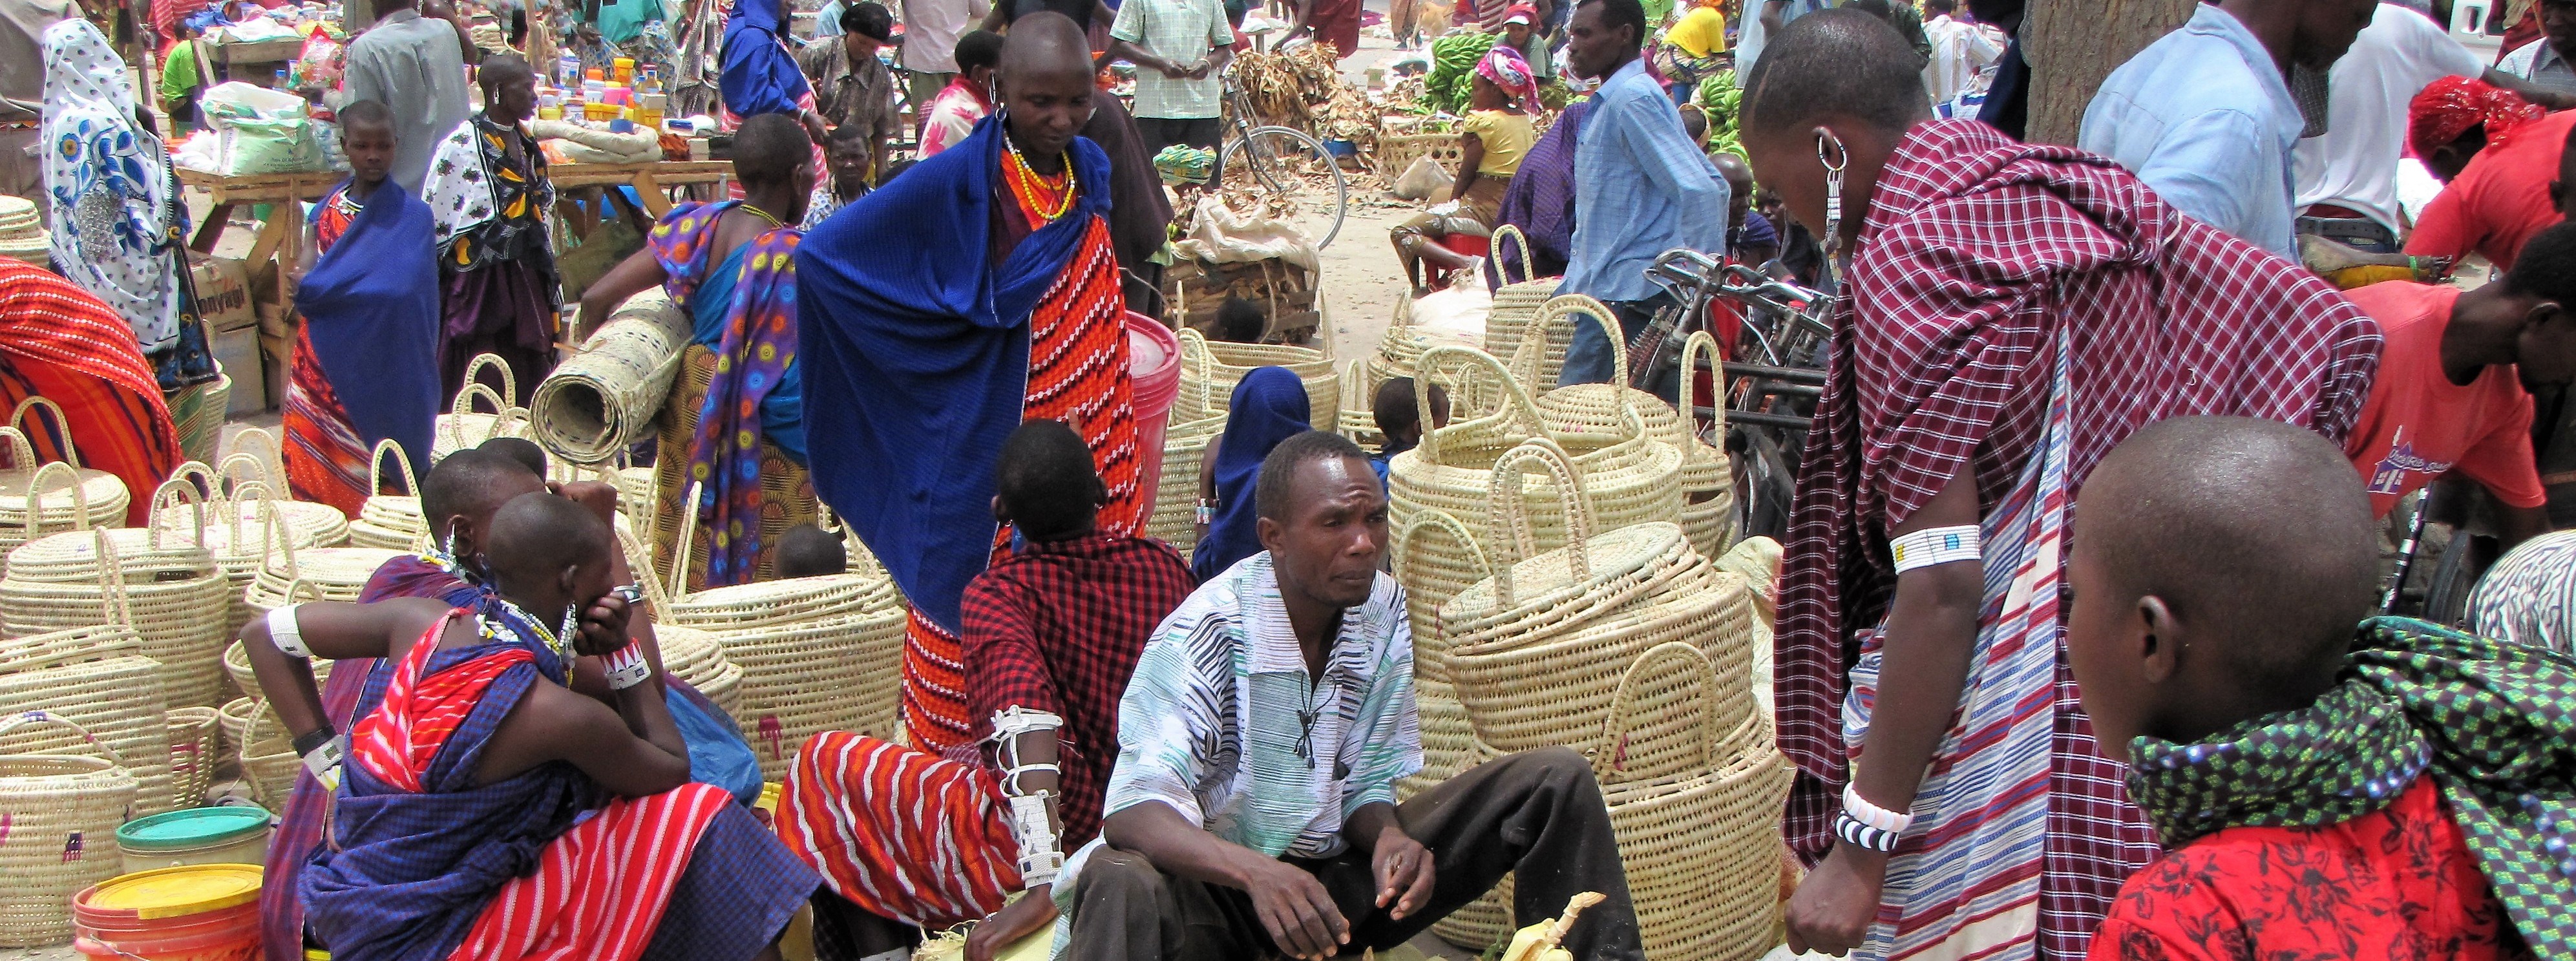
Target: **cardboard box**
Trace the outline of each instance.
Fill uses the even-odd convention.
[[[265,301],[254,301],[254,312],[257,318],[257,328],[264,338],[281,338],[291,340],[294,334],[297,317],[291,310],[276,303]]]
[[[266,408],[266,366],[262,357],[259,333],[254,327],[220,332],[212,333],[212,350],[221,369],[232,378],[227,415],[236,416],[260,413]]]
[[[191,272],[197,296],[198,308],[211,331],[222,332],[255,327],[257,323],[247,266],[239,259],[212,257],[192,258]]]

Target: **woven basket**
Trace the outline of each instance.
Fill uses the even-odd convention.
[[[1394,577],[1407,590],[1408,612],[1413,631],[1417,680],[1437,680],[1446,684],[1448,641],[1440,634],[1439,608],[1476,581],[1458,571],[1491,571],[1491,566],[1475,534],[1448,512],[1434,508],[1420,510],[1396,527],[1389,544]],[[1436,552],[1455,559],[1458,564],[1428,565],[1418,561]]]
[[[144,657],[134,633],[111,616],[108,626],[93,626],[0,640],[0,703],[10,711],[47,710],[76,722],[136,764],[127,770],[139,781],[138,815],[174,809],[181,796],[170,765],[171,749],[158,663]],[[28,731],[0,739],[0,754],[52,751],[77,745],[67,734]]]
[[[122,527],[132,495],[120,478],[105,471],[82,467],[68,419],[58,404],[41,396],[29,396],[12,411],[7,428],[0,433],[8,435],[11,468],[0,472],[0,551],[50,533],[87,527]],[[64,467],[48,472],[40,462],[27,434],[29,415],[40,409],[50,414],[49,437]]]
[[[733,715],[760,759],[764,779],[781,780],[797,749],[814,734],[827,730],[850,731],[892,740],[898,723],[906,608],[890,578],[866,554],[854,553],[849,574],[765,581],[687,593],[677,578],[667,596],[656,598],[657,623],[701,630],[716,637],[726,660],[742,671]],[[676,571],[686,570],[686,539]]]
[[[389,549],[354,547],[299,548],[289,540],[280,540],[242,595],[255,616],[303,599],[356,602],[373,573],[386,562],[404,553]],[[264,530],[274,522],[278,501],[262,501]]]
[[[173,776],[174,804],[179,808],[201,806],[210,787],[221,749],[218,710],[206,707],[170,708],[165,717],[170,740],[170,766]]]
[[[1460,136],[1452,132],[1431,134],[1383,135],[1378,138],[1375,154],[1376,168],[1381,176],[1391,181],[1409,169],[1415,161],[1427,156],[1452,171],[1464,160]]]
[[[1525,273],[1516,282],[1498,258],[1496,270],[1503,283],[1493,294],[1493,303],[1486,323],[1485,351],[1501,359],[1514,357],[1543,304],[1556,295],[1562,277],[1535,278]],[[1572,328],[1561,329],[1545,328],[1545,346],[1534,359],[1540,369],[1526,384],[1537,391],[1553,390],[1572,339]],[[1507,224],[1495,229],[1490,245],[1498,255],[1507,239],[1519,248],[1525,271],[1530,269],[1531,253],[1526,237],[1517,227]]]
[[[0,837],[0,896],[0,946],[14,947],[59,944],[73,937],[71,899],[75,893],[123,872],[115,831],[133,812],[139,785],[123,766],[122,755],[71,720],[43,711],[27,711],[0,720],[0,736],[31,724],[48,723],[66,726],[101,757],[37,754],[0,754],[0,811],[9,814],[9,831]]]
[[[280,497],[291,496],[291,486],[282,460],[282,443],[277,433],[265,428],[247,428],[235,433],[231,441],[230,451],[218,462],[228,488],[247,483],[256,483]]]
[[[1619,847],[1648,957],[1749,961],[1771,950],[1778,921],[1780,841],[1778,818],[1793,772],[1776,749],[1767,716],[1728,727],[1713,707],[1693,725],[1685,702],[1708,686],[1723,688],[1722,670],[1706,663],[1691,644],[1678,642],[1658,646],[1639,662],[1631,674],[1670,677],[1661,683],[1671,694],[1636,689],[1602,737],[1624,746],[1629,768],[1613,774],[1639,774],[1651,767],[1670,773],[1605,782],[1602,791]]]
[[[228,583],[207,550],[158,528],[54,534],[11,551],[12,570],[0,582],[0,619],[14,635],[96,626],[103,611],[120,611],[139,637],[143,654],[160,663],[163,691],[169,706],[209,706],[222,702],[223,678],[218,664],[226,636]]]
[[[218,380],[185,389],[169,398],[168,404],[179,439],[181,456],[192,460],[213,459],[220,448],[223,424],[227,421],[233,378],[218,365]]]
[[[499,356],[487,353],[473,357],[464,373],[462,387],[454,399],[449,413],[438,415],[434,424],[432,448],[433,464],[458,450],[475,447],[495,437],[528,437],[531,430],[527,410],[519,407],[515,376]],[[498,371],[503,387],[498,393],[478,381],[479,373],[487,366]],[[475,412],[472,402],[476,396],[488,401],[493,409],[491,413]]]
[[[237,751],[245,780],[249,781],[262,806],[272,811],[282,811],[290,798],[298,776],[304,770],[301,758],[264,698],[254,696],[237,699],[224,705],[220,712],[220,724]]]
[[[273,509],[261,506],[267,489],[263,482],[237,485],[249,499],[234,499],[235,493],[223,484],[219,475],[202,463],[182,463],[165,486],[184,483],[224,497],[156,510],[151,518],[155,530],[185,531],[196,541],[196,519],[201,513],[207,520],[200,542],[207,548],[227,580],[226,635],[235,634],[254,614],[244,595],[268,557],[268,546],[287,539],[298,549],[339,545],[349,537],[353,525],[335,508],[311,502],[276,502]]]
[[[1225,408],[1218,403],[1206,368],[1214,362],[1205,353],[1182,353],[1183,391],[1171,410],[1165,434],[1162,467],[1153,512],[1145,524],[1145,535],[1163,540],[1180,552],[1186,562],[1195,548],[1195,511],[1199,496],[1199,482],[1208,440],[1220,434],[1226,422]]]
[[[533,439],[561,460],[584,465],[605,464],[650,433],[666,399],[692,332],[689,319],[657,286],[628,299],[581,347],[580,352],[562,362],[536,387],[528,405]]]
[[[1307,391],[1310,405],[1310,426],[1317,430],[1333,430],[1338,426],[1340,405],[1340,375],[1332,359],[1323,351],[1300,346],[1269,344],[1240,344],[1208,341],[1193,330],[1185,328],[1178,333],[1185,359],[1195,353],[1215,410],[1222,411],[1229,407],[1232,391],[1251,370],[1266,366],[1284,367],[1299,376]],[[1184,364],[1184,390],[1191,386],[1192,367]]]
[[[726,658],[720,638],[706,630],[669,623],[655,624],[654,632],[665,673],[686,682],[730,713],[738,704],[739,687],[743,676],[741,668]]]
[[[227,676],[242,695],[257,695],[261,690],[242,641],[234,640],[223,650],[222,665]],[[310,660],[311,672],[317,688],[328,679],[336,660],[316,657]],[[296,589],[310,598],[315,589],[308,587]]]
[[[1681,478],[1684,491],[1708,490],[1728,483],[1723,458],[1689,457],[1691,445],[1702,445],[1675,409],[1652,393],[1619,384],[1595,383],[1563,386],[1538,395],[1535,401],[1545,424],[1560,432],[1617,433],[1630,416],[1642,421],[1648,436],[1685,453]],[[1611,333],[1615,369],[1625,371],[1626,354],[1608,307],[1584,295],[1566,295],[1549,300],[1533,322],[1547,331],[1589,318]],[[1527,340],[1511,362],[1516,376],[1525,384],[1536,380],[1538,357]]]
[[[350,521],[349,543],[357,547],[417,551],[430,547],[429,526],[422,510],[419,483],[407,455],[398,443],[389,438],[379,442],[371,455],[368,497],[361,505],[359,516]],[[383,466],[389,453],[399,469],[403,485],[401,494],[385,494]]]
[[[1695,411],[1699,403],[1695,365],[1700,355],[1717,355],[1716,339],[1705,331],[1694,331],[1682,346],[1678,411],[1684,426],[1684,504],[1682,524],[1695,549],[1712,561],[1724,555],[1734,544],[1734,485],[1731,461],[1723,448],[1709,443],[1706,438],[1726,436],[1724,403],[1712,403],[1713,422],[1705,433],[1697,428]]]

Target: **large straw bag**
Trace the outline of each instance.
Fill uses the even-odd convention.
[[[1684,502],[1681,519],[1697,550],[1712,558],[1722,553],[1732,527],[1732,469],[1723,451],[1709,445],[1694,429],[1695,421],[1648,392],[1616,384],[1581,384],[1554,389],[1536,398],[1542,416],[1551,428],[1562,431],[1614,431],[1631,410],[1645,423],[1647,434],[1684,452],[1680,478]],[[1623,371],[1626,355],[1607,307],[1586,296],[1570,295],[1554,298],[1538,313],[1535,323],[1551,331],[1563,326],[1559,320],[1590,318],[1612,335],[1614,362]],[[1715,352],[1715,340],[1704,332],[1695,332],[1683,345],[1684,371],[1701,352]],[[1534,378],[1538,356],[1526,349],[1512,359],[1514,368],[1525,383]],[[1696,403],[1695,377],[1685,376],[1680,396],[1685,411]],[[1715,430],[1724,431],[1722,410]]]
[[[269,554],[268,546],[289,539],[298,549],[335,545],[346,538],[350,524],[337,510],[326,505],[303,502],[281,502],[268,514],[260,504],[268,489],[264,483],[246,482],[229,488],[212,469],[198,462],[180,464],[164,487],[183,483],[210,497],[200,503],[172,504],[156,510],[151,519],[155,530],[187,531],[194,536],[199,515],[208,521],[199,541],[205,546],[227,579],[226,635],[235,634],[254,614],[244,596]],[[242,458],[234,463],[255,463],[255,458]]]
[[[1390,541],[1393,574],[1407,592],[1408,614],[1413,630],[1416,678],[1447,680],[1446,654],[1449,644],[1441,632],[1438,609],[1492,568],[1477,536],[1455,517],[1442,509],[1421,509],[1396,527]],[[1437,553],[1451,563],[1428,564],[1421,562]]]
[[[1716,356],[1716,340],[1705,331],[1694,331],[1685,341],[1682,351],[1678,411],[1685,436],[1682,443],[1684,498],[1681,523],[1696,550],[1712,560],[1722,557],[1733,544],[1735,497],[1731,462],[1723,448],[1709,443],[1706,436],[1724,437],[1726,430],[1724,403],[1712,403],[1713,417],[1708,434],[1697,430],[1695,409],[1700,402],[1694,365],[1701,355]],[[1722,370],[1715,374],[1723,382]]]
[[[59,944],[72,938],[71,898],[77,892],[122,873],[122,860],[115,833],[135,805],[137,780],[123,768],[121,755],[72,721],[44,711],[28,711],[0,719],[0,736],[30,724],[58,724],[72,729],[99,757],[41,754],[0,754],[0,811],[8,812],[9,830],[0,836],[0,894],[0,946],[14,947]]]
[[[181,796],[172,776],[170,743],[158,663],[142,655],[141,644],[116,611],[108,611],[103,624],[0,640],[0,703],[10,711],[48,710],[79,724],[135,763],[128,771],[139,781],[138,815],[173,809]],[[0,739],[0,753],[29,753],[77,746],[66,734],[31,730]]]
[[[57,404],[41,396],[29,396],[12,411],[8,427],[0,429],[8,440],[11,467],[0,471],[0,550],[6,550],[50,533],[92,527],[123,527],[132,495],[120,478],[105,471],[82,467],[66,415]],[[55,449],[62,453],[61,467],[49,471],[41,464],[25,431],[29,415],[40,408],[50,414],[50,430]]]
[[[11,570],[0,582],[0,620],[10,633],[24,634],[94,626],[102,609],[120,608],[140,639],[143,654],[159,662],[164,695],[171,706],[209,706],[222,702],[223,679],[218,662],[227,636],[228,583],[207,550],[156,527],[151,529],[90,530],[48,536],[10,551]]]
[[[412,551],[423,550],[430,546],[429,525],[423,513],[418,481],[407,455],[399,444],[388,437],[377,444],[370,457],[368,497],[361,505],[359,516],[350,521],[349,544],[356,547]],[[389,453],[393,458],[403,482],[403,494],[385,494],[382,468]]]
[[[1208,368],[1214,362],[1206,353],[1184,350],[1181,356],[1183,379],[1182,393],[1171,410],[1165,434],[1162,467],[1153,514],[1148,518],[1144,533],[1175,547],[1186,561],[1194,550],[1196,509],[1199,498],[1199,482],[1208,440],[1220,434],[1227,420],[1226,410],[1215,396]]]
[[[243,593],[245,603],[256,616],[303,599],[356,602],[377,568],[405,552],[388,549],[353,547],[304,548],[295,546],[292,539],[280,539]],[[262,500],[262,529],[272,529],[280,502]]]
[[[1185,359],[1195,352],[1201,356],[1200,366],[1215,409],[1224,410],[1230,405],[1232,391],[1251,370],[1267,366],[1284,367],[1298,376],[1306,389],[1310,405],[1309,421],[1313,429],[1330,431],[1338,427],[1340,404],[1340,375],[1329,355],[1318,349],[1289,345],[1210,342],[1193,329],[1183,327],[1178,333]],[[1184,365],[1185,388],[1191,367]]]
[[[230,701],[220,711],[221,725],[236,747],[244,775],[262,806],[272,811],[282,811],[290,798],[298,775],[304,771],[302,760],[293,747],[291,737],[283,728],[264,698],[255,695]]]
[[[458,450],[475,447],[495,437],[527,437],[530,432],[527,409],[518,406],[517,384],[508,364],[497,355],[486,353],[477,356],[470,361],[463,375],[463,386],[453,400],[450,413],[438,415],[434,424],[432,447],[432,463]],[[498,394],[477,379],[486,366],[498,371],[503,387]],[[473,400],[478,397],[490,403],[494,411],[488,414],[474,411]]]
[[[1536,373],[1525,385],[1540,392],[1557,389],[1557,377],[1572,339],[1572,330],[1532,325],[1542,305],[1555,296],[1562,277],[1534,278],[1528,272],[1534,268],[1527,239],[1518,228],[1507,224],[1495,230],[1490,244],[1498,255],[1507,240],[1520,249],[1524,271],[1520,280],[1514,282],[1506,265],[1498,258],[1496,270],[1503,283],[1493,294],[1493,304],[1486,323],[1485,350],[1497,357],[1514,357],[1531,329],[1540,329],[1544,338],[1544,346],[1535,354]]]
[[[692,333],[689,316],[676,307],[660,287],[653,287],[625,301],[600,328],[586,338],[578,353],[562,362],[536,388],[529,403],[532,437],[557,458],[581,465],[605,464],[648,434],[664,404]]]
[[[1495,467],[1493,540],[1515,548],[1515,562],[1497,563],[1492,577],[1471,586],[1441,608],[1442,637],[1450,644],[1445,664],[1481,740],[1506,754],[1562,744],[1585,748],[1608,711],[1621,672],[1647,649],[1665,640],[1706,637],[1729,628],[1729,612],[1749,620],[1751,603],[1740,580],[1717,572],[1690,548],[1676,524],[1644,523],[1591,536],[1591,514],[1567,458],[1543,441],[1533,441],[1507,454]],[[1568,521],[1568,546],[1529,557],[1533,535],[1520,491],[1524,463],[1536,463],[1555,477]],[[1736,626],[1735,636],[1749,634],[1749,623]]]
[[[1771,725],[1766,715],[1730,723],[1726,718],[1727,689],[1745,687],[1743,675],[1727,675],[1689,642],[1677,641],[1653,647],[1632,666],[1598,739],[1619,752],[1603,774],[1603,791],[1648,957],[1749,961],[1767,954],[1777,939],[1781,844],[1778,821],[1793,772],[1774,746]],[[1706,707],[1694,713],[1692,701],[1705,700]]]
[[[181,809],[203,805],[219,760],[221,741],[218,709],[205,707],[171,708],[166,715],[166,725],[170,740],[170,764],[173,780],[174,804]]]
[[[735,718],[760,759],[764,779],[781,779],[803,741],[824,730],[850,731],[892,740],[898,720],[906,609],[891,580],[861,555],[852,557],[855,573],[768,581],[686,593],[684,580],[675,577],[667,600],[656,600],[657,623],[699,629],[715,635],[727,660],[742,670]],[[686,571],[686,539],[676,571]]]

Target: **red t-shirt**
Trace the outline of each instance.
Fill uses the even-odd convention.
[[[2490,366],[2467,386],[2452,383],[2442,369],[2441,340],[2460,290],[2454,287],[2394,281],[2357,288],[2346,295],[2381,324],[2384,351],[2371,392],[2344,448],[2367,484],[2377,516],[2386,516],[2403,496],[2451,469],[2482,485],[2511,507],[2536,507],[2546,502],[2529,436],[2535,405],[2511,366]]]
[[[2576,128],[2576,111],[2557,113],[2514,130],[2503,145],[2489,145],[2426,207],[2404,249],[2408,255],[2461,257],[2475,251],[2500,270],[2509,269],[2526,241],[2533,233],[2564,220],[2547,193],[2556,178],[2570,128]]]
[[[2342,961],[2411,961],[2416,958],[2491,961],[2529,957],[2430,777],[2422,777],[2386,809],[2323,828],[2240,827],[2222,830],[2168,853],[2128,880],[2090,943],[2088,961],[2231,961],[2235,959],[2332,958]]]

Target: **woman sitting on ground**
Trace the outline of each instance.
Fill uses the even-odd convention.
[[[1460,139],[1463,153],[1450,200],[1402,222],[1391,230],[1391,238],[1416,296],[1447,285],[1447,274],[1473,267],[1478,258],[1452,250],[1442,242],[1451,235],[1487,237],[1498,218],[1497,213],[1509,182],[1538,135],[1526,110],[1536,97],[1536,83],[1530,66],[1517,51],[1497,45],[1478,62],[1472,82],[1469,113],[1461,127]],[[1433,273],[1427,286],[1422,267],[1427,263]]]

